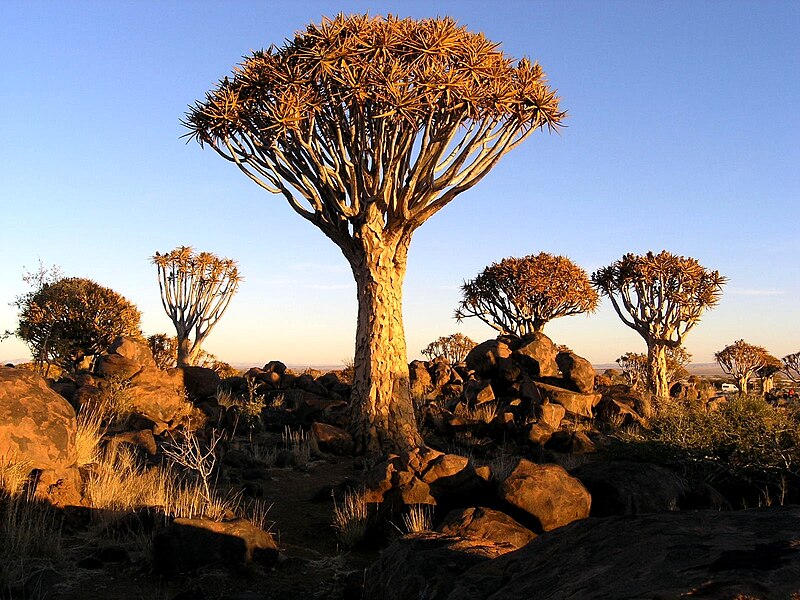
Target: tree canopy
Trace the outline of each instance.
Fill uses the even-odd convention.
[[[761,369],[767,366],[770,362],[770,356],[766,349],[760,346],[748,343],[741,339],[729,345],[715,354],[715,359],[724,372],[736,378],[741,392],[746,393],[749,380]]]
[[[469,317],[476,317],[500,332],[521,335],[542,330],[545,324],[554,318],[594,311],[598,304],[598,295],[592,286],[585,271],[566,257],[543,252],[521,258],[509,257],[487,267],[473,279],[464,283],[461,288],[463,298],[455,314],[458,320]]]
[[[70,371],[75,369],[84,357],[95,355],[103,351],[119,336],[140,337],[140,313],[132,303],[116,292],[89,279],[71,277],[43,283],[39,289],[19,300],[19,323],[16,335],[29,345],[34,358],[37,362],[52,363]]]
[[[262,187],[285,196],[296,212],[316,225],[341,246],[352,234],[348,224],[360,222],[374,211],[382,215],[382,227],[416,227],[483,177],[504,153],[516,146],[536,128],[558,126],[564,117],[555,92],[548,87],[541,67],[525,58],[515,63],[480,33],[471,33],[450,18],[422,19],[341,15],[309,26],[286,43],[253,53],[188,113],[185,122],[191,136],[233,162]]]

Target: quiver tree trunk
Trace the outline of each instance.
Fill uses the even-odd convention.
[[[355,252],[345,254],[350,262],[356,283],[358,300],[358,318],[355,351],[355,369],[352,397],[351,430],[359,452],[393,452],[421,445],[410,389],[406,346],[402,313],[402,287],[405,274],[410,233],[386,240],[386,236],[364,227],[361,235],[355,238],[361,242]]]
[[[648,381],[648,391],[653,395],[656,400],[669,397],[669,384],[667,377],[666,346],[653,341],[648,341],[647,375]]]

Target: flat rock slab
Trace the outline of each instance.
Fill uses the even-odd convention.
[[[704,511],[664,513],[635,517],[615,517],[580,521],[539,537],[523,548],[473,567],[456,580],[451,593],[437,597],[449,600],[610,599],[616,600],[650,598],[669,599],[685,597],[713,599],[756,598],[764,600],[793,598],[800,596],[800,507],[792,506],[726,512]]]

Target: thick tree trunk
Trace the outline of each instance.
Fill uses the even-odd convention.
[[[355,353],[355,370],[352,394],[352,414],[351,429],[359,452],[395,452],[423,444],[419,434],[410,391],[408,366],[402,314],[402,291],[410,235],[401,239],[386,241],[377,236],[371,239],[365,234],[361,239],[363,246],[350,260],[357,287],[358,301],[358,317]]]
[[[188,337],[182,337],[178,336],[177,361],[177,366],[182,367],[193,366],[194,363],[192,355],[193,345]]]
[[[647,364],[648,386],[648,391],[657,399],[669,397],[669,383],[667,379],[666,346],[647,340],[648,350]]]

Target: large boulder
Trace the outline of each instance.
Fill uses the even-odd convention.
[[[393,542],[389,547],[382,551],[378,559],[368,570],[364,578],[365,584],[364,598],[372,600],[429,600],[445,598],[462,575],[478,565],[484,564],[514,549],[511,544],[494,542],[485,539],[471,538],[432,532],[425,532],[406,535]]]
[[[252,561],[270,565],[278,559],[279,550],[271,535],[244,519],[236,519],[224,522],[219,522],[204,518],[177,518],[168,526],[155,534],[153,542],[153,558],[156,569],[163,573],[172,574],[193,570],[211,565],[242,566]]]
[[[748,598],[779,599],[800,597],[800,507],[789,506],[739,511],[722,512],[716,511],[669,512],[639,516],[623,516],[579,521],[537,538],[520,550],[460,570],[460,565],[450,567],[457,574],[452,588],[425,596],[430,600],[519,600],[596,599],[601,600],[645,598]],[[397,579],[390,583],[394,589],[402,589],[404,581]],[[386,599],[405,598],[384,593],[374,597]]]
[[[513,516],[536,531],[549,531],[568,524],[576,520],[587,518],[590,514],[591,502],[590,494],[579,480],[573,477],[560,465],[552,464],[536,464],[522,458],[511,473],[502,481],[498,491],[500,498],[517,511]]]
[[[619,461],[610,462],[599,461],[584,464],[572,470],[570,474],[580,480],[592,496],[591,516],[604,517],[615,515],[650,513],[702,508],[725,508],[725,503],[719,494],[713,495],[706,490],[696,490],[680,475],[664,467],[654,464]]]
[[[176,370],[182,374],[183,384],[190,398],[198,403],[214,397],[221,380],[220,375],[210,368],[195,366],[189,366],[187,367],[177,367]]]
[[[556,361],[557,349],[551,339],[541,332],[536,332],[523,337],[519,346],[514,353],[515,359],[527,369],[532,377],[559,377],[559,369]]]
[[[126,336],[120,336],[114,340],[107,350],[108,355],[116,354],[132,361],[141,366],[155,367],[156,365],[151,349],[145,341]]]
[[[571,352],[559,352],[556,358],[556,362],[564,378],[573,385],[579,392],[586,393],[590,393],[594,391],[595,373],[592,364],[586,359],[577,355]]]
[[[593,408],[600,402],[602,395],[598,393],[585,393],[575,392],[570,390],[540,382],[536,382],[535,384],[543,399],[547,402],[558,404],[564,407],[567,412],[574,415],[590,418],[593,416]]]
[[[449,513],[437,530],[443,533],[471,538],[477,538],[498,543],[507,543],[516,548],[520,548],[536,538],[535,534],[504,513],[490,508],[482,507],[470,507],[454,510]]]
[[[49,388],[47,382],[37,374],[17,368],[0,367],[0,455],[12,454],[19,458],[28,460],[32,469],[49,469],[60,470],[74,467],[76,460],[75,438],[76,434],[76,416],[73,407],[61,396]]]
[[[512,353],[511,348],[505,342],[498,340],[488,340],[472,348],[466,358],[466,364],[467,368],[474,371],[478,376],[485,377],[490,377],[495,374],[502,359],[509,358]]]

